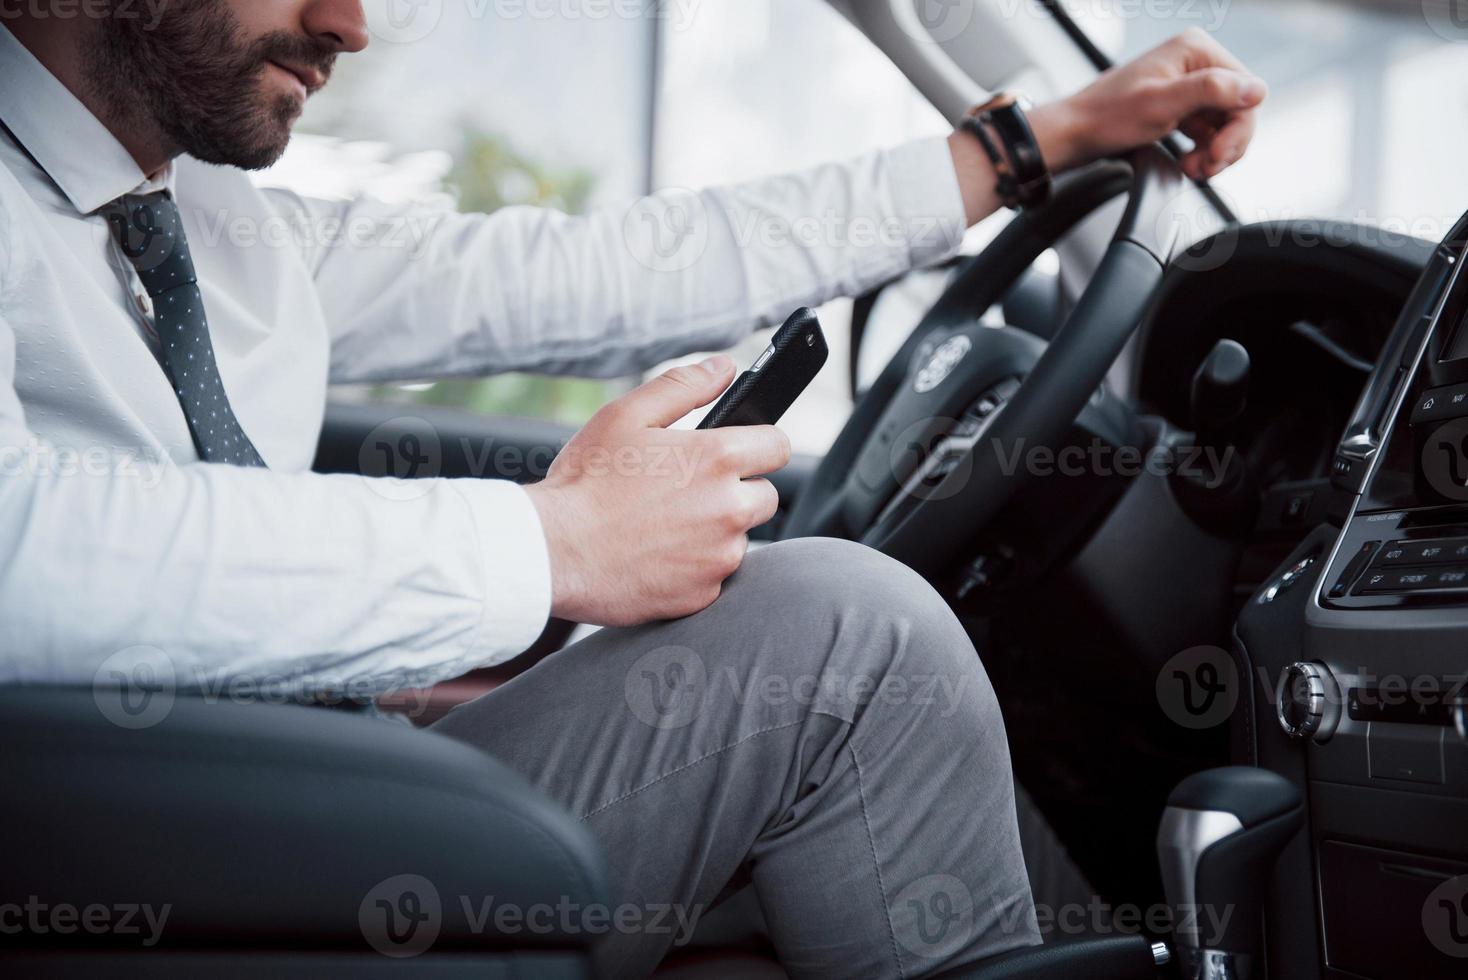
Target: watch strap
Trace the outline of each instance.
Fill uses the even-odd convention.
[[[1009,94],[1001,94],[978,108],[961,122],[961,127],[978,139],[995,167],[997,178],[996,190],[1002,202],[1010,208],[1031,208],[1044,204],[1049,198],[1053,184],[1051,174],[1018,98]]]

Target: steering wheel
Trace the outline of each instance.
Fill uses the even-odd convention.
[[[987,248],[966,263],[862,399],[792,511],[781,537],[828,536],[859,540],[927,574],[946,568],[1026,483],[1027,471],[1018,454],[1033,446],[1054,446],[1063,439],[1134,331],[1163,274],[1173,248],[1177,224],[1166,212],[1182,191],[1182,174],[1160,147],[1146,147],[1124,161],[1104,161],[1061,179],[1045,207],[1018,215]],[[1101,263],[1060,330],[1048,345],[1028,332],[979,324],[980,315],[1004,296],[1037,257],[1098,208],[1123,193],[1128,202]]]

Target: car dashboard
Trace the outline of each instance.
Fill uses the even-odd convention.
[[[1271,976],[1432,979],[1463,976],[1468,882],[1468,745],[1463,698],[1468,669],[1468,276],[1463,276],[1465,220],[1431,256],[1373,364],[1328,463],[1325,492],[1335,513],[1306,533],[1243,605],[1234,632],[1248,719],[1235,746],[1250,761],[1290,777],[1306,791],[1310,810],[1309,837],[1290,846],[1277,868],[1269,911]]]

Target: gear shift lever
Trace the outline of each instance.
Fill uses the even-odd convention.
[[[1262,976],[1264,897],[1276,859],[1304,822],[1300,793],[1286,779],[1267,770],[1229,766],[1189,776],[1173,790],[1159,828],[1157,847],[1167,899],[1177,919],[1174,933],[1183,980],[1243,980]]]

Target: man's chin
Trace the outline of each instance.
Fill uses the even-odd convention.
[[[254,171],[266,169],[280,160],[288,146],[293,125],[301,113],[301,107],[296,99],[281,99],[268,108],[261,108],[252,121],[184,143],[183,148],[190,155],[206,163]]]

